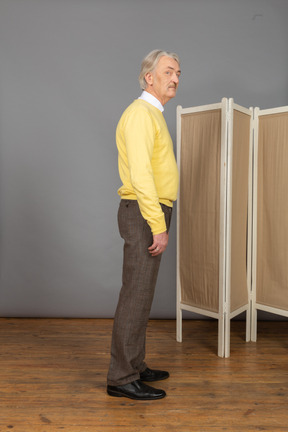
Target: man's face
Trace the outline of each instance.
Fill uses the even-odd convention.
[[[168,102],[171,98],[175,97],[179,82],[179,78],[181,73],[179,65],[177,61],[172,58],[166,56],[162,56],[159,61],[154,71],[146,74],[145,79],[146,77],[147,86],[146,90],[157,98],[163,105]]]

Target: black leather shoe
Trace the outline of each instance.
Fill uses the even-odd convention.
[[[165,371],[157,370],[152,370],[147,367],[146,370],[141,373],[140,374],[140,380],[148,382],[153,382],[155,381],[167,379],[169,377],[169,373]]]
[[[167,395],[164,390],[156,389],[141,382],[141,380],[136,380],[132,382],[124,385],[115,386],[107,385],[107,392],[110,396],[121,397],[125,397],[136,400],[154,400],[163,398]]]

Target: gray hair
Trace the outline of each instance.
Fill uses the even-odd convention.
[[[147,83],[145,79],[145,75],[149,72],[153,72],[156,67],[159,61],[162,56],[166,56],[171,58],[177,61],[180,66],[180,61],[178,56],[177,54],[156,49],[156,50],[151,51],[143,60],[141,65],[141,69],[139,77],[139,81],[141,89],[143,90],[147,87]]]

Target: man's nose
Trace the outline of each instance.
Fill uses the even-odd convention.
[[[177,73],[173,74],[173,82],[177,84],[179,83],[179,78],[177,74],[175,74]]]

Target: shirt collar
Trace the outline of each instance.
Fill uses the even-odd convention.
[[[145,91],[143,91],[141,95],[138,99],[141,99],[151,104],[162,112],[164,111],[164,108],[160,101],[155,97],[151,94]]]

